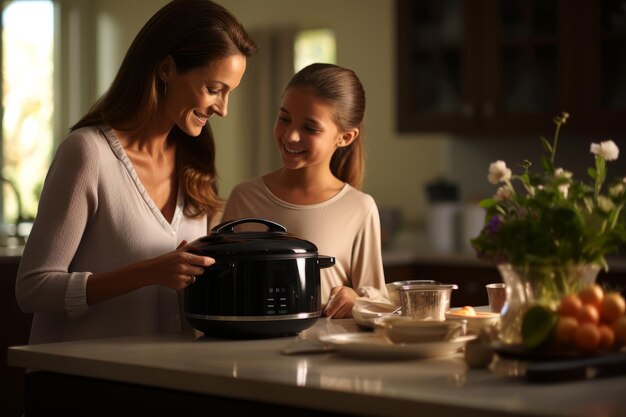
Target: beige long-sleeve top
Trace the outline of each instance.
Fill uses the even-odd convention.
[[[231,220],[247,217],[258,217],[277,222],[286,227],[288,232],[313,243],[317,246],[319,254],[336,257],[335,267],[321,269],[321,286],[322,306],[326,305],[332,288],[338,286],[348,286],[353,288],[359,296],[375,299],[387,299],[388,295],[385,283],[381,251],[380,223],[379,214],[375,201],[371,196],[345,184],[341,191],[325,202],[311,205],[296,205],[282,200],[273,194],[266,185],[262,178],[258,177],[240,184],[232,190],[224,210],[223,221]]]
[[[207,217],[192,219],[183,214],[184,199],[180,191],[171,224],[167,221],[146,192],[123,148],[110,127],[99,126],[74,130],[59,146],[46,178],[35,223],[29,236],[19,267],[16,285],[16,297],[21,309],[34,314],[30,338],[30,344],[163,332],[181,332],[179,294],[174,290],[159,286],[147,286],[113,299],[90,306],[86,302],[86,280],[91,273],[111,270],[174,250],[183,239],[190,241],[207,234]]]

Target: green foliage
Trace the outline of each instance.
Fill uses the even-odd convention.
[[[552,144],[542,137],[541,144],[546,153],[541,159],[543,172],[537,173],[531,172],[531,163],[523,161],[521,174],[514,176],[502,161],[491,164],[489,180],[500,185],[494,197],[479,202],[487,213],[485,225],[479,236],[471,241],[479,256],[499,263],[506,262],[518,267],[532,265],[596,264],[606,267],[605,255],[615,252],[620,242],[626,241],[626,218],[624,207],[626,203],[626,178],[616,180],[605,192],[603,187],[607,174],[607,161],[616,159],[619,151],[612,141],[593,144],[591,150],[595,155],[595,166],[586,169],[591,181],[587,183],[574,179],[572,174],[554,165],[559,130],[569,116],[565,113],[553,120],[557,126]]]
[[[530,348],[537,348],[546,344],[549,340],[556,326],[559,317],[557,313],[540,305],[534,305],[523,315],[522,330],[522,342],[525,347]]]

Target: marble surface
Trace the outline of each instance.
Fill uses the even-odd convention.
[[[469,370],[460,352],[445,358],[401,360],[355,359],[334,352],[285,355],[280,352],[286,347],[302,340],[314,341],[324,335],[361,331],[352,319],[334,320],[320,319],[315,325],[298,336],[255,340],[232,340],[174,335],[151,335],[14,347],[8,348],[9,365],[29,368],[206,394],[361,415],[402,417],[415,414],[445,416],[592,416],[602,417],[626,415],[626,377],[621,377],[553,384],[532,384],[519,377],[509,376],[520,370],[515,366],[497,366],[489,370]]]

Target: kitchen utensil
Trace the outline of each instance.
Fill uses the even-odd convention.
[[[320,278],[320,268],[333,267],[335,258],[319,255],[314,244],[288,233],[285,227],[272,221],[256,218],[245,218],[223,223],[214,227],[208,235],[192,242],[188,246],[190,252],[212,257],[217,263],[206,268],[203,274],[198,276],[196,282],[185,288],[185,316],[193,327],[207,334],[240,337],[265,337],[296,334],[314,324],[321,315]],[[234,232],[237,225],[255,223],[265,225],[268,230],[249,232]]]
[[[445,321],[445,313],[450,309],[451,291],[459,287],[454,284],[447,284],[439,283],[437,284],[415,284],[405,285],[398,288],[401,304],[402,315],[411,317],[415,319],[424,320]]]

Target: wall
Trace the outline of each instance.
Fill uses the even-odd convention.
[[[425,182],[439,175],[449,175],[449,138],[437,136],[400,136],[395,131],[395,95],[394,2],[379,0],[318,0],[314,2],[298,1],[298,7],[294,7],[292,0],[263,0],[263,8],[254,0],[222,0],[221,3],[235,14],[250,32],[270,28],[298,27],[302,28],[325,27],[335,30],[338,43],[338,64],[353,68],[361,78],[367,93],[367,108],[365,133],[367,160],[365,191],[373,195],[380,206],[398,206],[402,208],[406,221],[413,223],[421,219],[425,206],[423,187]],[[167,1],[161,0],[133,0],[133,7],[128,7],[127,0],[97,0],[89,6],[85,16],[93,15],[93,23],[83,22],[83,34],[78,37],[94,45],[95,63],[82,62],[95,78],[83,90],[92,95],[92,100],[83,100],[61,123],[61,132],[78,118],[98,96],[104,92],[112,80],[127,48],[140,28],[151,15]],[[253,111],[239,102],[236,91],[231,98],[229,116],[222,120],[211,120],[217,137],[218,159],[222,195],[227,196],[235,183],[257,174],[248,170],[251,148],[242,128],[253,115],[248,112]],[[87,6],[77,0],[60,0],[66,9]],[[245,76],[241,88],[245,86]]]
[[[526,157],[537,163],[541,150],[538,138],[540,134],[550,138],[552,132],[537,132],[536,136],[513,138],[467,138],[442,135],[400,135],[395,130],[395,2],[384,0],[318,0],[314,2],[297,0],[298,6],[294,8],[294,0],[263,0],[263,8],[255,0],[221,0],[222,4],[234,13],[251,34],[271,30],[326,27],[335,31],[338,44],[337,58],[339,64],[355,69],[366,89],[367,103],[365,134],[367,158],[365,191],[373,195],[380,207],[397,206],[401,208],[406,222],[413,224],[423,222],[426,205],[424,190],[425,183],[439,176],[444,176],[460,184],[462,198],[473,201],[485,198],[494,192],[494,187],[485,180],[490,161],[502,159],[513,167]],[[92,3],[79,0],[59,0],[68,9],[80,7],[87,20],[81,23],[83,30],[83,66],[95,77],[81,82],[82,111],[72,102],[73,113],[65,119],[77,118],[110,84],[127,48],[142,25],[167,0],[133,0],[133,7],[129,8],[127,0],[98,0]],[[227,197],[234,184],[259,173],[253,161],[261,146],[267,146],[268,153],[275,151],[271,132],[250,133],[250,125],[257,117],[261,107],[245,101],[245,92],[253,71],[248,71],[239,89],[232,94],[228,118],[211,120],[217,142],[217,158],[222,196]],[[566,125],[559,146],[559,162],[579,175],[584,175],[584,168],[593,162],[588,153],[589,143],[606,138],[569,138]],[[609,175],[626,175],[626,163],[610,165]],[[613,138],[623,150],[626,145],[621,138]],[[249,70],[256,64],[253,56],[249,61]],[[93,96],[91,100],[85,100],[85,93]],[[277,98],[267,97],[268,104]]]
[[[365,191],[373,195],[380,206],[398,206],[402,208],[404,216],[409,222],[416,222],[422,217],[425,206],[423,187],[425,182],[439,175],[449,175],[448,152],[449,139],[444,136],[400,136],[395,130],[395,27],[394,2],[378,0],[320,0],[313,2],[298,1],[298,7],[293,7],[293,0],[263,0],[263,7],[253,7],[251,0],[224,0],[220,2],[234,13],[250,31],[270,27],[297,26],[303,28],[327,27],[335,31],[338,47],[337,56],[338,64],[354,69],[363,82],[367,97],[367,108],[365,124],[365,135],[367,158]],[[223,191],[228,192],[238,176],[235,170],[229,176],[229,165],[236,164],[239,152],[245,155],[246,149],[238,148],[246,139],[227,134],[237,123],[245,123],[247,115],[236,110],[237,102],[234,95],[231,113],[228,118],[214,122],[216,132],[220,133],[218,161],[223,178]]]

